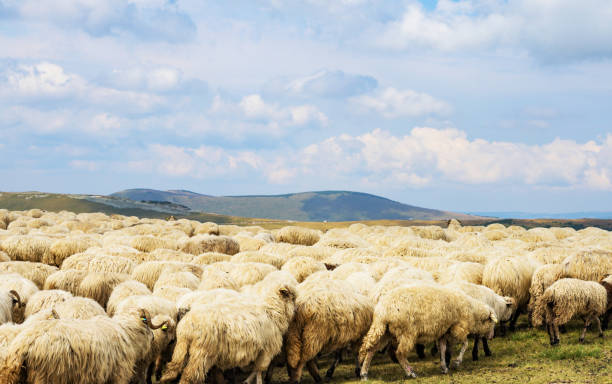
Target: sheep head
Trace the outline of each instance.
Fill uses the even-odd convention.
[[[15,304],[17,308],[21,308],[25,307],[25,303],[22,302],[20,297],[18,293],[14,290],[10,290],[9,292],[11,296],[13,304],[14,306]]]

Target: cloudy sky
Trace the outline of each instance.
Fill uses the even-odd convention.
[[[0,191],[38,191],[104,194],[127,188],[187,189],[213,195],[266,194],[338,189],[369,192],[414,205],[462,211],[541,211],[612,210],[612,2],[608,0],[397,0],[224,0],[0,0]]]

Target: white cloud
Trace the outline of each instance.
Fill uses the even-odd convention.
[[[531,55],[547,61],[569,60],[612,56],[612,2],[605,0],[587,0],[583,1],[565,0],[511,0],[507,1],[493,0],[439,0],[434,11],[425,11],[421,5],[413,3],[408,5],[400,18],[385,25],[377,41],[380,46],[394,49],[411,50],[422,48],[437,50],[444,52],[463,52],[472,50],[507,49],[527,52]]]
[[[439,115],[444,115],[450,113],[451,107],[445,102],[437,99],[430,95],[425,93],[421,93],[411,90],[399,90],[389,87],[379,91],[373,95],[365,95],[354,98],[353,102],[360,106],[374,110],[387,118],[395,118],[405,116],[410,116],[410,117],[434,114]]]
[[[218,96],[215,97],[210,111],[217,114],[234,115],[241,115],[243,119],[253,121],[266,123],[274,130],[278,131],[287,126],[301,126],[313,123],[314,124],[326,125],[328,121],[327,116],[312,105],[300,105],[284,107],[274,103],[268,103],[258,94],[253,94],[245,96],[238,104],[226,102]]]
[[[284,86],[283,91],[298,95],[330,97],[346,97],[361,94],[373,90],[377,85],[377,80],[370,76],[352,74],[346,73],[340,70],[322,70],[307,76],[294,79]]]

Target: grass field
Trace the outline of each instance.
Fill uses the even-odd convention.
[[[492,383],[515,384],[589,383],[598,384],[612,384],[612,330],[606,331],[603,339],[597,337],[597,333],[589,329],[584,345],[577,342],[582,326],[582,321],[573,321],[568,324],[567,333],[561,335],[560,346],[550,347],[547,333],[543,330],[528,329],[525,315],[518,322],[519,327],[517,331],[506,336],[493,339],[489,343],[493,356],[485,357],[481,347],[479,361],[472,362],[471,352],[472,344],[471,340],[462,365],[457,370],[451,369],[447,375],[441,374],[438,357],[431,357],[428,350],[427,359],[419,360],[415,353],[408,359],[419,377],[415,379],[407,379],[399,365],[392,362],[387,355],[377,354],[369,371],[369,383],[407,383],[432,384],[436,383],[457,384],[488,384]],[[356,383],[361,382],[354,375],[354,364],[347,359],[336,370],[332,383]],[[278,368],[273,380],[275,382],[288,382],[286,370]],[[329,357],[319,360],[320,373],[324,374],[330,363]],[[314,382],[305,370],[302,383],[309,384]]]

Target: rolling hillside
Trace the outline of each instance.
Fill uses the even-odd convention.
[[[310,192],[280,195],[230,196],[210,196],[182,190],[163,191],[148,189],[130,189],[112,194],[113,197],[138,201],[149,201],[168,202],[187,207],[195,211],[209,212],[226,215],[284,220],[307,221],[346,221],[369,220],[442,220],[454,217],[461,219],[474,218],[469,215],[424,208],[408,205],[370,194],[345,191],[332,191]]]

